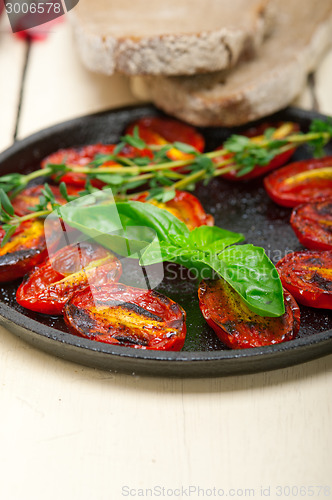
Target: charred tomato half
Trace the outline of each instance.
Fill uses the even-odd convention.
[[[8,282],[22,277],[36,266],[45,260],[47,256],[47,249],[44,232],[44,223],[40,220],[31,220],[22,223],[4,246],[0,247],[0,282]],[[2,241],[5,235],[5,231],[0,226],[0,241]]]
[[[288,207],[294,207],[304,203],[308,203],[318,201],[323,201],[332,197],[332,156],[319,159],[310,159],[292,163],[268,175],[264,180],[264,185],[267,192],[271,199],[280,205]]]
[[[292,213],[290,221],[293,229],[301,244],[311,250],[332,250],[332,198],[326,201],[301,205],[295,208]]]
[[[239,297],[232,287],[224,280],[220,279],[215,281],[202,281],[198,291],[200,307],[202,313],[205,319],[223,343],[230,348],[235,349],[240,349],[265,346],[279,343],[293,339],[297,335],[300,325],[300,311],[293,297],[286,291],[284,291],[285,313],[279,317],[263,317],[253,313]]]
[[[332,309],[332,251],[299,251],[287,255],[276,264],[277,269],[284,287],[291,293],[292,293],[298,302],[309,307]]]
[[[64,309],[64,318],[71,331],[75,334],[96,341],[128,347],[158,350],[179,350],[183,347],[186,333],[185,312],[177,303],[153,290],[145,290],[131,287],[121,284],[108,284],[101,287],[91,287],[76,293],[66,305]]]
[[[41,266],[37,268],[25,279],[17,290],[16,299],[19,304],[28,309],[41,313],[54,315],[61,314],[64,306],[73,293],[93,284],[100,285],[118,280],[121,275],[121,263],[112,253],[99,245],[87,241],[74,245],[70,245],[58,251]]]

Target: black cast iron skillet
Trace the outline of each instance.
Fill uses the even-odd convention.
[[[62,318],[46,316],[23,309],[15,302],[15,293],[18,283],[7,284],[0,288],[0,313],[3,325],[9,330],[31,344],[56,356],[89,366],[107,370],[156,376],[208,377],[251,373],[285,367],[314,359],[332,352],[332,315],[327,311],[301,307],[301,330],[298,338],[292,341],[272,346],[234,351],[225,348],[205,322],[199,310],[197,296],[197,286],[194,281],[184,276],[184,270],[174,265],[173,269],[167,268],[164,280],[158,289],[181,304],[187,312],[187,339],[182,352],[160,352],[114,346],[88,340],[69,334]],[[289,224],[290,210],[276,206],[267,196],[260,180],[243,183],[233,183],[220,179],[215,179],[207,186],[199,185],[195,192],[206,210],[214,215],[216,225],[245,234],[247,242],[264,247],[272,260],[276,263],[286,252],[300,250],[300,246]],[[147,115],[161,115],[156,109],[150,106],[141,106],[118,109],[83,117],[63,123],[37,133],[15,144],[0,155],[0,173],[25,172],[37,168],[41,159],[58,149],[98,142],[111,143],[117,142],[126,125],[131,121]],[[315,113],[289,108],[273,116],[269,120],[289,120],[298,122],[304,132],[313,118],[325,118]],[[241,130],[218,128],[201,129],[205,137],[208,150],[219,146],[229,134]],[[311,157],[310,151],[303,147],[295,153],[294,160]],[[135,285],[135,268],[124,273],[124,279]],[[327,146],[327,153],[332,155],[332,145]]]

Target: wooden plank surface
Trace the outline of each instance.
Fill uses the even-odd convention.
[[[139,489],[152,489],[165,498],[179,497],[177,488],[184,488],[183,498],[188,498],[188,487],[206,489],[206,495],[214,488],[225,496],[258,498],[268,496],[273,499],[281,498],[276,487],[331,486],[330,475],[332,452],[331,413],[332,356],[286,369],[248,376],[195,380],[138,377],[104,372],[79,366],[53,357],[35,349],[1,328],[0,333],[0,399],[1,415],[0,438],[0,498],[8,500],[34,499],[117,500],[139,496]],[[90,74],[83,69],[74,54],[67,25],[59,25],[46,43],[33,46],[28,66],[19,133],[20,137],[62,120],[112,106],[134,102],[123,78],[105,78]],[[331,105],[332,62],[323,65],[324,76],[320,75],[318,93],[323,111]],[[6,123],[12,109],[9,105],[0,117],[1,128]],[[204,493],[192,490],[189,498],[202,498]],[[311,97],[307,89],[303,99],[309,106]],[[314,490],[315,498],[326,498],[323,493]],[[0,44],[0,60],[5,57]],[[261,487],[270,488],[263,495]]]
[[[0,152],[12,144],[15,130],[19,102],[21,79],[23,71],[27,49],[25,42],[19,40],[12,35],[7,17],[4,14],[0,19],[0,114],[1,118],[0,125]]]
[[[332,71],[332,51],[330,51],[324,59],[317,72],[315,77],[317,97],[319,104],[320,110],[328,115],[332,116],[332,79],[331,75]]]

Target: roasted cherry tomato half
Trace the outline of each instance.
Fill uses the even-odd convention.
[[[179,350],[183,347],[186,333],[185,312],[177,303],[153,290],[144,290],[127,286],[122,284],[108,284],[101,287],[91,287],[74,294],[64,309],[64,318],[71,331],[77,335],[90,339],[106,343],[136,348],[162,350]]]
[[[290,221],[293,229],[301,244],[311,250],[332,250],[332,197],[330,200],[326,201],[301,205],[295,208],[292,213]]]
[[[38,185],[36,186],[29,187],[23,190],[12,200],[12,204],[16,215],[21,216],[25,215],[32,212],[28,209],[35,206],[39,203],[39,199],[42,194],[43,185]],[[56,186],[49,186],[55,197],[55,200],[60,204],[65,204],[66,200],[62,197],[59,188]],[[72,186],[68,186],[67,191],[69,195],[78,195],[79,190]]]
[[[332,309],[332,251],[299,251],[287,255],[278,262],[276,266],[284,287],[291,293],[292,293],[297,301],[302,304],[310,307],[328,309]]]
[[[203,152],[205,145],[204,137],[193,127],[180,121],[171,118],[149,117],[144,117],[132,123],[127,127],[126,132],[127,134],[132,135],[134,131],[135,127],[137,127],[139,136],[149,145],[164,145],[175,142],[181,142],[193,146],[198,152]],[[173,160],[183,160],[191,157],[191,155],[182,152],[175,148],[173,148],[166,153],[168,157]]]
[[[201,282],[198,292],[201,312],[209,325],[215,332],[221,341],[227,346],[233,349],[239,349],[257,347],[275,344],[293,339],[297,335],[300,325],[300,311],[293,297],[286,291],[284,291],[285,313],[279,317],[263,317],[253,313],[239,297],[232,287],[224,280],[217,280],[215,281]]]
[[[118,280],[121,274],[121,264],[115,256],[103,247],[89,242],[83,242],[77,245],[70,245],[58,251],[41,266],[35,269],[22,283],[17,291],[16,299],[21,306],[34,311],[46,314],[61,314],[65,304],[73,293],[92,284],[99,285]]]
[[[291,149],[282,153],[281,153],[274,158],[265,166],[261,166],[257,165],[251,172],[242,176],[238,177],[235,169],[223,175],[224,178],[231,180],[242,181],[250,180],[264,175],[272,170],[280,167],[288,162],[294,153],[296,149]],[[255,142],[260,143],[264,138],[264,133],[269,127],[277,128],[272,137],[274,139],[283,139],[288,136],[295,133],[299,130],[298,124],[291,122],[286,122],[277,124],[263,123],[256,127],[252,127],[241,134],[252,139]],[[231,154],[226,156],[214,159],[215,164],[219,162],[223,159],[232,158]],[[223,145],[218,149],[223,149]]]
[[[43,160],[42,167],[46,167],[47,163],[54,164],[67,164],[74,168],[75,166],[79,167],[86,166],[95,159],[97,155],[112,155],[116,146],[115,144],[108,145],[100,144],[92,144],[80,148],[62,149],[52,154]],[[84,188],[87,178],[86,174],[82,173],[68,172],[58,179],[59,182],[64,182],[68,185],[75,186],[78,188]],[[142,150],[139,150],[129,145],[126,145],[119,155],[120,156],[131,158],[137,156],[145,156],[152,157],[151,151],[146,149]],[[95,187],[100,188],[104,186],[103,182],[94,178],[90,183]],[[103,167],[107,166],[111,167],[119,164],[114,161],[108,161],[103,164]]]
[[[4,246],[0,248],[0,282],[5,282],[14,280],[22,277],[36,266],[45,260],[47,256],[47,250],[44,232],[44,223],[40,220],[33,220],[22,223]],[[5,232],[0,226],[0,242],[4,238]]]
[[[146,201],[159,207],[167,210],[187,225],[190,230],[203,225],[207,225],[211,226],[214,224],[214,220],[213,216],[206,213],[203,208],[199,200],[193,194],[183,191],[176,191],[175,197],[171,200],[165,203],[158,202],[153,199]],[[134,198],[137,201],[145,202],[148,195],[148,193],[144,193]]]
[[[50,155],[43,160],[42,167],[46,167],[47,164],[67,164],[73,167],[80,167],[85,166],[94,160],[97,155],[108,155],[113,154],[116,145],[93,144],[78,148],[62,149]],[[59,182],[64,182],[68,185],[72,185],[77,187],[84,188],[86,181],[86,174],[82,173],[68,172],[59,179]],[[96,187],[102,187],[103,183],[95,179],[92,184]],[[115,165],[115,162],[112,161],[107,163],[107,165]]]
[[[292,163],[268,175],[264,180],[264,186],[269,196],[279,205],[290,207],[294,207],[300,204],[324,200],[332,197],[332,156],[319,159],[310,159]]]

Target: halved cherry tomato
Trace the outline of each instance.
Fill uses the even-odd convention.
[[[332,156],[319,159],[312,159],[296,162],[288,165],[268,175],[264,180],[264,185],[268,194],[277,204],[288,207],[294,207],[300,204],[324,200],[332,197]]]
[[[44,223],[40,220],[31,220],[22,223],[4,246],[0,248],[0,282],[5,282],[14,280],[22,277],[36,266],[45,260],[47,256],[47,248],[44,233]],[[0,226],[0,241],[2,241],[5,234],[4,230]]]
[[[277,269],[284,287],[291,293],[292,293],[297,301],[302,304],[310,307],[332,309],[332,251],[325,251],[321,252],[315,251],[299,251],[287,255],[276,264]]]
[[[251,311],[234,290],[225,280],[219,280],[208,282],[201,282],[198,292],[201,312],[209,325],[210,325],[222,342],[232,349],[241,349],[276,344],[293,339],[298,333],[300,325],[300,311],[293,297],[286,291],[284,291],[285,313],[279,317],[264,317],[257,315]]]
[[[42,162],[42,167],[45,168],[48,163],[53,164],[69,164],[74,167],[75,165],[79,167],[85,166],[95,159],[96,155],[100,154],[105,155],[113,154],[116,145],[106,145],[97,143],[97,144],[89,145],[79,148],[62,149],[46,157]],[[64,182],[69,185],[73,185],[77,187],[84,188],[87,176],[82,173],[68,172],[59,179],[59,182]],[[98,181],[93,181],[94,187],[101,187],[103,184]],[[115,165],[115,162],[108,162],[107,165]]]
[[[79,167],[86,166],[95,159],[97,155],[113,155],[116,144],[107,145],[101,144],[94,144],[78,148],[62,149],[50,155],[43,160],[42,167],[45,168],[48,163],[53,164],[67,164],[74,168],[75,166]],[[84,188],[87,178],[86,174],[82,173],[68,172],[57,181],[64,182],[68,185],[76,186],[78,188]],[[139,150],[127,144],[118,156],[131,158],[138,156],[142,157],[145,156],[152,157],[151,151],[146,149],[142,150]],[[92,179],[91,184],[98,189],[105,185],[103,182],[96,179]],[[111,167],[119,164],[114,161],[108,161],[103,164],[103,167],[109,166]]]
[[[237,176],[237,172],[235,169],[223,175],[224,178],[231,180],[242,181],[250,180],[264,175],[272,170],[280,167],[289,161],[296,149],[291,149],[278,155],[274,158],[265,166],[261,166],[257,165],[251,172],[240,177]],[[252,138],[253,142],[258,142],[258,143],[264,139],[264,132],[271,127],[276,128],[276,130],[272,137],[274,139],[283,139],[299,130],[298,124],[293,122],[286,122],[277,124],[263,123],[256,127],[252,127],[241,134],[247,137]],[[215,158],[213,162],[217,163],[224,159],[232,158],[232,154],[229,154],[222,157]],[[216,149],[223,149],[224,145]]]
[[[312,250],[332,250],[332,197],[330,200],[326,201],[301,205],[295,208],[292,213],[290,221],[293,229],[301,244],[306,247]]]
[[[213,216],[205,212],[199,200],[193,194],[183,191],[176,191],[175,197],[171,200],[165,203],[158,202],[152,199],[147,201],[147,202],[167,210],[187,225],[190,230],[203,225],[207,225],[211,226],[214,224],[214,220]],[[134,198],[137,201],[145,202],[148,195],[148,193],[144,193]]]
[[[132,136],[135,128],[137,126],[139,136],[149,145],[164,145],[175,142],[182,142],[192,146],[199,152],[203,152],[205,145],[205,141],[202,135],[193,127],[187,124],[177,120],[169,118],[151,117],[144,117],[130,124],[126,129],[126,133]],[[168,157],[173,160],[184,160],[192,157],[192,155],[182,152],[175,148],[173,148],[166,153]]]
[[[34,207],[39,203],[39,199],[42,194],[42,191],[44,187],[43,185],[39,185],[35,186],[29,187],[23,190],[12,200],[12,204],[14,208],[15,214],[19,216],[23,216],[31,212],[30,207]],[[62,196],[58,187],[56,186],[49,186],[55,197],[56,201],[60,204],[65,204],[66,200]],[[69,195],[78,195],[79,190],[72,186],[68,186],[67,191]]]
[[[91,287],[74,294],[64,309],[64,318],[71,331],[77,335],[93,340],[111,344],[144,349],[165,350],[179,350],[183,347],[186,333],[185,312],[177,303],[153,290],[144,290],[127,286],[122,284],[108,284],[101,287]]]
[[[86,241],[76,245],[70,245],[58,251],[49,259],[28,276],[18,288],[16,298],[18,303],[25,308],[45,314],[61,314],[64,306],[67,301],[74,292],[86,287],[90,284],[100,285],[105,283],[117,281],[121,274],[121,263],[114,255],[103,247]]]

